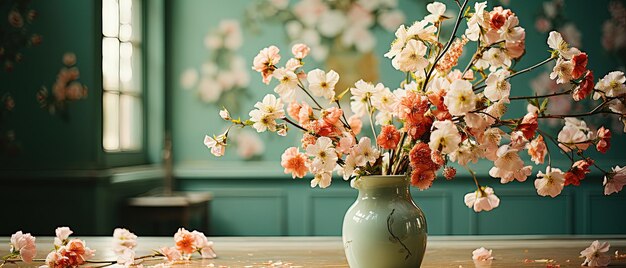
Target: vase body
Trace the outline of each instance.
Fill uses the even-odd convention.
[[[347,211],[344,218],[342,234],[346,257],[351,268],[411,268],[420,267],[426,247],[427,239],[427,226],[425,217],[421,209],[413,202],[409,189],[409,179],[405,176],[365,176],[360,178],[355,182],[355,186],[359,191],[358,197],[354,204]]]

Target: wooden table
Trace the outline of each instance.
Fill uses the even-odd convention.
[[[622,254],[626,254],[626,237],[606,237],[601,236],[587,237],[579,237],[497,236],[492,237],[478,236],[465,236],[461,237],[430,237],[426,255],[422,267],[475,267],[470,254],[474,249],[483,246],[493,250],[494,260],[491,267],[546,267],[547,263],[534,261],[551,259],[562,267],[579,267],[583,260],[578,257],[580,252],[596,239],[611,242],[611,256],[617,250]],[[216,237],[210,239],[215,242],[215,249],[219,258],[212,260],[196,259],[184,264],[173,265],[173,267],[321,267],[348,267],[346,262],[340,237]],[[88,246],[97,250],[95,260],[114,260],[115,256],[111,250],[112,239],[107,237],[76,237],[86,240]],[[139,237],[137,255],[149,254],[151,249],[173,245],[173,237]],[[45,254],[51,249],[53,239],[48,237],[37,238],[38,258],[45,258]],[[611,267],[626,267],[626,258],[617,259],[613,257]],[[0,254],[4,256],[8,249],[8,238],[2,238],[0,242]],[[156,264],[160,261],[145,261],[143,266]],[[40,263],[29,266],[37,267]],[[30,267],[21,264],[20,267]]]

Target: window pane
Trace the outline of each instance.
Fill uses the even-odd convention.
[[[133,11],[132,0],[119,0],[119,23],[122,24],[130,24],[132,19]]]
[[[119,94],[106,92],[103,95],[103,145],[104,149],[109,151],[116,150],[120,150],[119,129]]]
[[[120,80],[123,89],[128,89],[132,88],[133,72],[132,67],[132,63],[133,49],[132,44],[127,42],[123,42],[120,46],[120,63],[119,70]]]
[[[122,150],[135,150],[141,147],[143,121],[142,120],[142,112],[141,99],[137,97],[128,95],[121,95],[120,102],[120,141]]]
[[[120,55],[119,46],[119,42],[117,38],[103,38],[103,54],[102,65],[103,73],[103,85],[105,90],[117,90],[119,87],[119,53]]]
[[[103,35],[109,37],[115,37],[118,35],[119,19],[119,13],[117,0],[103,0],[102,5],[103,30]]]
[[[120,32],[119,37],[120,41],[126,42],[131,41],[132,33],[132,26],[129,24],[122,24],[120,27]]]

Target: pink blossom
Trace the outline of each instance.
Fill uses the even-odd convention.
[[[621,167],[617,166],[612,169],[612,171],[605,175],[603,184],[605,188],[604,193],[606,196],[611,194],[620,192],[626,184],[626,167]]]
[[[341,154],[348,154],[351,152],[352,148],[356,143],[356,141],[355,137],[351,134],[347,132],[344,132],[339,140],[339,142],[336,148],[337,152]]]
[[[611,134],[610,130],[603,127],[601,127],[597,132],[598,141],[596,145],[596,149],[600,152],[605,154],[608,150],[610,146],[610,142]]]
[[[310,49],[307,45],[300,43],[296,44],[292,47],[292,53],[296,59],[302,59],[306,57],[310,51]]]
[[[285,174],[291,173],[293,178],[303,178],[308,171],[307,162],[309,161],[304,153],[300,153],[298,147],[290,147],[282,154],[281,159],[281,165],[284,169]]]
[[[361,132],[362,126],[362,122],[361,118],[357,115],[353,115],[348,118],[348,123],[352,131],[355,135],[357,135]]]
[[[206,258],[211,259],[217,257],[217,256],[213,250],[213,242],[208,240],[208,239],[202,232],[196,231],[195,230],[191,233],[196,236],[194,246],[198,252],[199,250],[203,258]]]
[[[299,119],[300,108],[301,110],[302,106],[297,102],[294,101],[289,104],[287,110],[287,114],[291,117],[297,121],[301,121]]]
[[[135,251],[129,248],[124,248],[121,253],[117,258],[117,263],[126,267],[130,267],[130,266],[135,264]]]
[[[535,22],[535,28],[540,32],[545,33],[549,31],[552,27],[552,25],[550,21],[542,17],[540,18],[538,18]]]
[[[322,112],[322,117],[323,121],[330,125],[335,125],[339,121],[341,116],[343,115],[343,111],[340,109],[336,107],[332,107],[327,109]]]
[[[167,261],[176,261],[182,259],[182,255],[181,254],[176,248],[177,247],[164,247],[159,250],[159,252],[165,257],[169,260]]]
[[[70,263],[70,259],[66,256],[63,255],[57,251],[51,251],[47,256],[45,261],[48,268],[62,268],[71,267]]]
[[[174,236],[175,243],[176,245],[176,249],[186,254],[192,254],[195,250],[196,236],[190,232],[183,228],[180,228]]]
[[[280,61],[281,57],[279,54],[279,50],[278,47],[272,45],[272,46],[262,49],[257,56],[256,55],[253,61],[253,69],[256,71],[261,73],[265,84],[269,84],[271,80],[274,70],[276,70],[276,64]]]
[[[126,249],[133,249],[137,244],[137,236],[128,230],[123,228],[115,228],[113,235],[114,242],[113,243],[113,249],[116,254],[124,254],[126,251]]]
[[[489,211],[499,206],[500,200],[495,194],[492,188],[488,187],[480,187],[482,188],[475,191],[476,192],[471,192],[465,195],[464,199],[465,203],[469,208],[473,208],[475,212],[485,211]]]
[[[11,248],[11,253],[19,254],[22,260],[27,263],[30,263],[36,254],[36,247],[35,242],[36,238],[29,233],[24,234],[21,230],[12,235],[10,240]]]
[[[547,147],[544,140],[543,136],[539,135],[537,137],[528,144],[528,153],[531,157],[531,160],[537,164],[543,164],[544,162],[545,157],[547,153]]]
[[[477,249],[472,252],[472,258],[476,267],[490,267],[494,258],[492,256],[492,250],[489,250],[483,247]]]
[[[589,247],[579,253],[582,255],[580,256],[585,258],[585,261],[580,266],[599,267],[603,267],[608,266],[611,260],[610,255],[605,254],[609,251],[610,245],[608,242],[604,242],[600,243],[598,240],[594,240]]]
[[[473,260],[482,261],[489,261],[494,259],[492,256],[492,250],[489,250],[483,247],[477,249],[472,252],[472,258]]]

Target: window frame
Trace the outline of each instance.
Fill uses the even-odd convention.
[[[140,125],[142,129],[139,142],[140,148],[136,150],[108,150],[104,148],[104,119],[105,115],[104,98],[105,95],[103,65],[103,41],[106,37],[103,32],[103,0],[96,2],[96,12],[99,16],[95,16],[98,20],[98,40],[97,44],[99,53],[99,68],[96,69],[99,72],[101,92],[99,101],[100,107],[100,135],[98,140],[100,151],[105,166],[112,167],[139,165],[148,164],[149,129],[148,102],[147,80],[148,58],[147,45],[146,45],[148,26],[147,12],[149,1],[141,0],[136,0],[142,3],[140,9],[141,15],[139,20],[141,24],[139,28],[141,31],[140,35],[141,39],[138,45],[141,51],[141,57],[140,61],[141,67],[141,72],[139,77],[141,84],[139,87],[140,95],[142,124]]]

